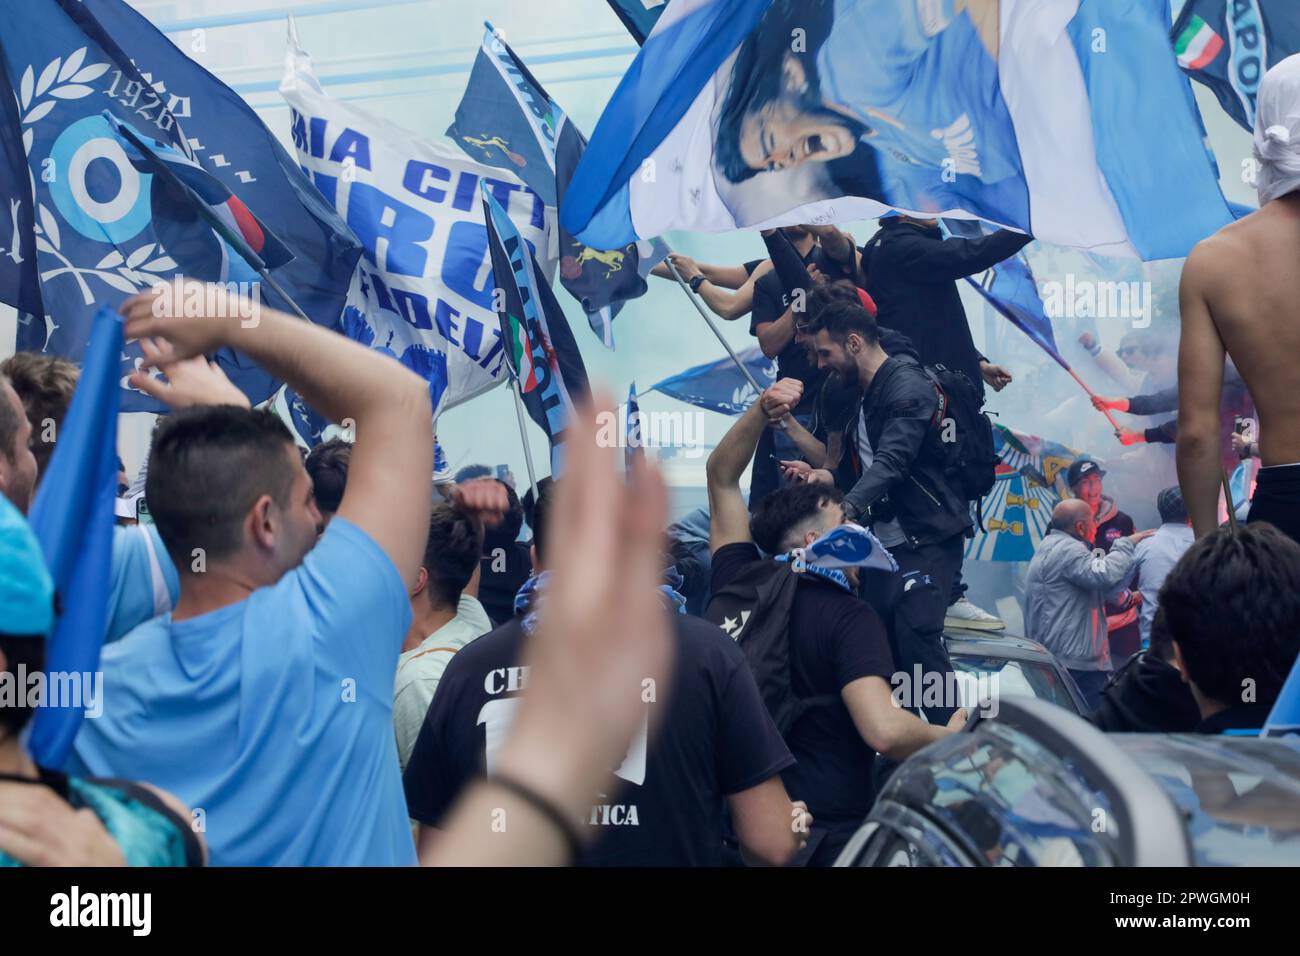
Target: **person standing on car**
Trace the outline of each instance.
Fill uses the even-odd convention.
[[[1031,241],[1033,237],[1003,229],[981,238],[944,237],[937,220],[891,215],[880,220],[880,228],[860,251],[860,284],[878,305],[878,326],[906,334],[914,343],[920,363],[926,366],[942,365],[966,375],[982,393],[984,383],[999,392],[1013,380],[1009,371],[990,362],[975,346],[957,284],[960,279],[978,274],[1015,255]],[[1006,625],[997,617],[967,600],[959,572],[954,581],[946,615],[949,626],[1000,631]]]
[[[1108,552],[1094,546],[1098,528],[1092,506],[1078,498],[1061,501],[1053,511],[1050,530],[1038,547],[1030,563],[1025,583],[1026,602],[1025,619],[1027,637],[1044,645],[1069,669],[1091,710],[1096,709],[1112,667],[1105,608],[1106,600],[1131,572],[1136,545],[1155,533],[1148,530],[1117,539]]]
[[[865,390],[857,418],[849,434],[862,473],[843,501],[846,520],[870,526],[900,566],[898,575],[882,579],[869,598],[890,627],[896,661],[905,673],[919,667],[926,680],[935,672],[946,682],[952,668],[942,642],[945,615],[953,582],[961,567],[965,535],[972,525],[968,501],[947,475],[948,449],[941,432],[946,400],[932,377],[910,353],[890,355],[881,347],[879,326],[865,308],[849,302],[834,302],[823,311],[815,341],[818,366],[836,371],[845,383],[858,383]],[[958,702],[945,700],[944,706],[924,708],[930,722],[945,724]]]

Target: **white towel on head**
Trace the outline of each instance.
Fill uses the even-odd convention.
[[[1261,206],[1274,199],[1300,189],[1300,53],[1278,63],[1266,73],[1258,91],[1254,140],[1254,157],[1258,164],[1257,189]]]

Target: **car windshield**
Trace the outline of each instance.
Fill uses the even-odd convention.
[[[993,866],[1112,866],[1118,847],[1118,824],[1104,795],[1090,790],[1067,763],[1025,734],[991,721],[982,721],[972,733],[956,735],[932,746],[926,761],[904,765],[883,791],[882,803],[895,802],[916,810],[940,825],[975,858]]]
[[[1300,865],[1300,739],[1268,739],[1208,736],[1115,735],[1111,738],[1151,774],[1182,810],[1198,866],[1280,865]]]
[[[958,683],[962,707],[978,707],[981,701],[998,699],[1002,695],[1017,694],[1039,698],[1062,707],[1073,713],[1077,712],[1077,707],[1062,679],[1054,667],[1046,663],[949,652]]]

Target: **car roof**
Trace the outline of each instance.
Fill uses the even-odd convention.
[[[1049,662],[1053,661],[1053,656],[1044,646],[1027,638],[1016,635],[946,628],[944,634],[945,643],[950,654],[985,657],[1001,657],[1010,659]]]

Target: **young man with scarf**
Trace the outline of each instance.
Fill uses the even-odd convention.
[[[827,700],[824,705],[811,707],[790,726],[785,738],[798,763],[783,773],[790,794],[806,802],[817,823],[808,842],[814,848],[808,865],[830,865],[871,808],[876,793],[873,769],[876,753],[898,761],[962,725],[967,714],[958,709],[947,727],[926,723],[896,704],[891,687],[896,670],[883,624],[872,608],[855,595],[859,567],[828,572],[808,563],[809,573],[800,575],[789,619],[790,687],[796,698]],[[739,484],[771,415],[787,411],[798,403],[799,382],[788,382],[784,407],[765,410],[763,400],[752,404],[723,438],[706,463],[711,520],[712,589],[716,594],[754,562],[772,559],[809,545],[838,528],[860,536],[864,529],[846,525],[841,494],[832,486],[802,482],[766,495],[751,516]],[[870,571],[872,575],[888,576],[888,572]]]
[[[599,866],[718,866],[723,862],[724,804],[743,855],[750,864],[784,865],[799,849],[810,823],[804,806],[791,802],[779,774],[794,762],[762,703],[742,653],[719,628],[684,613],[684,598],[664,587],[664,600],[673,611],[676,646],[670,690],[660,695],[653,680],[642,680],[645,721],[615,774],[622,782],[615,792],[592,794],[590,810],[577,824],[595,831],[578,863]],[[426,857],[441,836],[439,831],[463,786],[485,770],[492,777],[496,758],[528,683],[528,668],[522,665],[525,639],[536,626],[538,605],[547,600],[548,523],[556,490],[549,482],[541,488],[532,512],[534,576],[520,589],[516,618],[459,650],[446,667],[403,777],[410,815],[419,822],[420,854]]]

